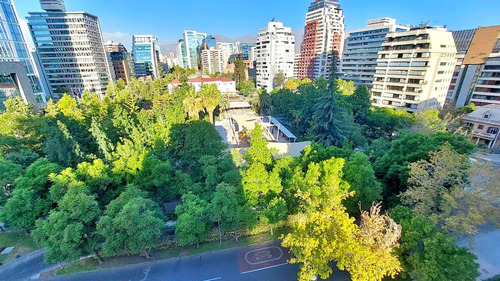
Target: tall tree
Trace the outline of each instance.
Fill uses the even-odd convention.
[[[199,114],[203,109],[203,105],[202,100],[199,94],[194,90],[195,89],[191,87],[187,90],[186,97],[183,102],[184,107],[190,119],[197,120],[199,119]]]
[[[149,259],[149,254],[152,247],[159,242],[164,227],[163,216],[155,202],[147,198],[134,186],[130,186],[120,196],[109,204],[103,217],[99,220],[97,228],[98,232],[105,240],[102,249],[104,256],[110,256],[124,253],[137,254],[143,252]]]
[[[415,213],[429,218],[436,223],[438,227],[447,231],[469,234],[477,234],[477,227],[492,218],[500,218],[500,213],[495,206],[495,200],[500,194],[500,187],[496,185],[483,185],[494,179],[488,175],[488,169],[473,174],[473,177],[469,177],[469,157],[453,151],[450,145],[444,144],[439,152],[430,152],[431,158],[427,161],[423,160],[410,164],[409,181],[410,188],[402,196],[402,202],[412,207]]]
[[[285,86],[286,78],[284,73],[281,69],[276,75],[274,78],[273,84],[274,88],[278,88],[281,89]]]
[[[29,230],[33,229],[35,225],[35,221],[39,218],[47,215],[51,209],[52,203],[49,197],[49,189],[51,185],[49,178],[50,174],[59,172],[61,168],[57,164],[50,163],[47,159],[43,158],[38,160],[27,168],[23,176],[16,179],[14,183],[15,187],[11,197],[8,200],[0,214],[3,221],[12,226],[18,227],[25,230]]]
[[[361,221],[359,230],[356,234],[358,244],[353,252],[345,258],[346,262],[339,265],[345,267],[350,274],[352,280],[373,280],[378,281],[382,280],[387,276],[395,277],[402,269],[398,257],[394,254],[394,250],[398,248],[402,228],[388,216],[380,214],[382,204],[373,204],[369,212],[363,211],[361,215]]]
[[[403,268],[401,276],[402,280],[415,280],[419,281],[430,280],[442,281],[449,280],[461,280],[470,281],[475,280],[479,275],[479,266],[476,262],[477,257],[464,248],[457,246],[452,238],[438,231],[435,224],[430,220],[419,215],[415,216],[407,207],[399,206],[390,211],[391,217],[402,226],[401,247],[396,250]]]
[[[100,210],[97,202],[93,196],[89,195],[82,189],[71,189],[62,199],[56,209],[52,210],[47,219],[41,219],[37,221],[34,236],[37,240],[44,244],[46,250],[45,259],[47,263],[51,263],[63,261],[71,262],[76,261],[81,257],[90,254],[95,254],[98,259],[100,259],[97,252],[98,246],[98,241],[96,235],[96,223],[101,211]]]
[[[371,108],[370,91],[365,85],[361,85],[357,87],[352,96],[350,96],[350,101],[352,105],[353,109],[354,119],[356,123],[361,124],[365,124],[370,108]]]
[[[326,94],[321,98],[319,99],[315,106],[316,110],[312,118],[312,126],[309,132],[313,140],[326,146],[330,146],[334,145],[340,147],[342,147],[346,139],[348,139],[354,127],[354,120],[351,112],[343,106],[336,94]]]
[[[210,121],[213,125],[215,122],[214,117],[214,113],[215,109],[223,103],[223,98],[216,84],[206,84],[202,86],[200,94],[201,103],[205,108],[209,116]]]
[[[344,179],[349,183],[351,188],[350,190],[355,192],[354,196],[346,199],[345,204],[349,213],[352,215],[360,215],[360,209],[365,210],[369,210],[373,203],[381,199],[382,197],[382,186],[375,176],[375,173],[369,159],[365,154],[359,152],[353,154],[346,163],[343,170],[344,172]]]
[[[238,59],[234,61],[234,77],[236,84],[246,80],[246,67],[244,61]]]
[[[179,245],[183,246],[186,245],[197,245],[198,248],[200,244],[208,234],[209,228],[209,223],[208,218],[209,210],[207,201],[203,200],[193,193],[187,193],[182,198],[183,205],[178,206],[176,209],[176,213],[178,218],[176,228],[176,234],[179,240]]]

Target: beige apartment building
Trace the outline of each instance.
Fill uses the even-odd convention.
[[[429,109],[441,109],[444,105],[448,89],[455,66],[457,52],[452,34],[444,28],[423,26],[412,28],[408,31],[388,33],[382,49],[378,53],[377,65],[373,83],[372,96],[373,106],[388,107],[396,109],[404,109],[410,112],[419,112]]]

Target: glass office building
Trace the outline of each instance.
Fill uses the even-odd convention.
[[[159,77],[160,74],[158,72],[159,60],[161,53],[160,48],[158,42],[158,38],[151,35],[133,35],[133,46],[134,64],[134,68],[135,76],[140,77],[150,76]]]
[[[244,54],[244,55],[246,59],[250,59],[251,57],[250,52],[251,54],[251,49],[257,46],[257,44],[255,43],[240,43],[239,46],[239,51]]]
[[[199,55],[199,50],[203,43],[203,40],[207,37],[207,33],[200,33],[193,31],[188,30],[184,32],[184,42],[186,61],[185,68],[199,69],[200,64]]]
[[[27,76],[31,89],[19,92],[19,89],[13,90],[12,85],[18,85],[16,79],[12,80],[17,83],[11,83],[13,73],[0,73],[1,80],[10,82],[2,82],[0,87],[0,103],[10,96],[17,96],[21,95],[25,101],[30,102],[30,97],[24,97],[22,93],[30,95],[33,93],[35,100],[38,105],[43,105],[46,100],[45,94],[42,89],[38,75],[30,55],[20,27],[16,11],[12,0],[0,0],[0,61],[3,65],[3,71],[7,71],[7,62],[20,62],[25,67],[23,73],[14,73],[17,75]]]
[[[76,97],[80,96],[85,90],[101,95],[106,91],[106,87],[112,76],[110,66],[103,45],[103,40],[98,18],[85,12],[67,12],[63,0],[53,1],[47,1],[41,0],[41,4],[45,12],[30,12],[27,18],[29,26],[39,57],[41,68],[52,93],[69,93]]]

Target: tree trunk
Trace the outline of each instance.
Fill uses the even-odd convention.
[[[99,254],[97,250],[95,250],[94,253],[95,258],[98,260],[99,264],[102,264],[103,263],[103,259],[102,258]]]
[[[273,227],[271,224],[270,227],[271,234],[273,237]]]
[[[219,235],[220,245],[222,245],[222,241],[221,230],[221,222],[218,222],[218,229]]]
[[[211,123],[213,124],[215,123],[214,118],[214,110],[208,110],[209,118]]]
[[[150,258],[149,250],[146,248],[144,252],[145,252],[145,255],[147,259],[151,259]]]
[[[197,248],[201,247],[200,246],[199,241],[197,241]]]

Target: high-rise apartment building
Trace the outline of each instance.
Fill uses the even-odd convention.
[[[383,50],[380,51],[373,83],[372,96],[374,106],[390,107],[396,109],[404,109],[410,112],[418,112],[428,109],[441,109],[444,104],[449,84],[451,80],[456,61],[456,49],[452,34],[444,28],[434,28],[422,26],[403,32],[393,32],[387,34],[386,40],[383,44]]]
[[[208,35],[207,37],[203,39],[202,44],[202,50],[207,49],[214,48],[215,50],[216,46],[216,42],[217,42],[214,36],[212,35]]]
[[[198,70],[200,68],[199,53],[203,44],[204,39],[208,37],[206,33],[200,33],[196,31],[188,30],[184,30],[184,38],[182,42],[182,46],[181,47],[185,49],[180,51],[183,57],[182,61],[183,59],[184,68],[189,68]]]
[[[234,43],[218,42],[217,41],[216,48],[222,51],[223,59],[225,64],[229,63],[229,59],[233,54],[237,53],[236,50],[235,44]]]
[[[290,27],[284,27],[283,22],[271,21],[266,28],[261,29],[258,34],[256,53],[256,83],[258,88],[262,88],[269,92],[275,88],[276,83],[275,79],[278,73],[282,73],[287,78],[292,78],[293,76],[294,59],[295,55],[294,51],[295,47],[295,38]]]
[[[131,54],[127,52],[126,48],[120,43],[117,43],[112,41],[108,41],[105,45],[105,49],[109,56],[111,60],[112,66],[115,76],[116,80],[120,79],[124,80],[128,84],[131,80],[132,76],[134,76],[133,67],[133,58]]]
[[[243,54],[247,60],[251,60],[251,54],[252,48],[256,47],[256,43],[240,43],[239,46],[239,52]]]
[[[496,26],[482,27],[475,29],[456,31],[453,32],[458,51],[457,58],[457,63],[449,89],[446,104],[449,106],[462,107],[471,103],[481,106],[492,104],[500,104],[500,25]]]
[[[214,48],[212,47],[213,48],[202,50],[201,53],[201,58],[202,72],[206,74],[214,74],[218,72],[221,73],[223,72],[225,65],[224,61],[223,63],[222,51]]]
[[[334,66],[338,68],[342,54],[345,35],[345,31],[344,16],[338,0],[316,0],[310,5],[306,15],[304,37],[301,47],[301,59],[299,63],[298,79],[302,79],[306,77],[312,79],[316,79],[320,77],[328,77]]]
[[[133,35],[133,50],[134,68],[134,72],[135,76],[140,77],[152,76],[156,78],[160,76],[159,69],[160,58],[161,54],[160,47],[158,42],[158,38],[152,35]]]
[[[396,25],[396,19],[388,18],[380,18],[368,20],[366,28],[348,32],[346,37],[340,70],[342,79],[353,81],[356,85],[365,85],[371,88],[377,63],[378,51],[383,49],[382,45],[388,32],[400,32],[409,30],[409,26]]]
[[[75,95],[80,95],[83,90],[103,94],[109,81],[112,77],[110,68],[103,45],[103,40],[98,18],[85,12],[67,12],[63,0],[41,0],[41,4],[45,12],[30,12],[27,18],[32,36],[40,59],[41,69],[47,80],[52,93],[59,93],[63,89]]]
[[[34,104],[42,107],[46,100],[46,96],[41,86],[39,77],[27,47],[26,42],[21,31],[17,14],[14,4],[11,0],[0,0],[0,7],[0,79],[0,108],[3,107],[3,102],[10,97],[21,96],[25,102]]]

